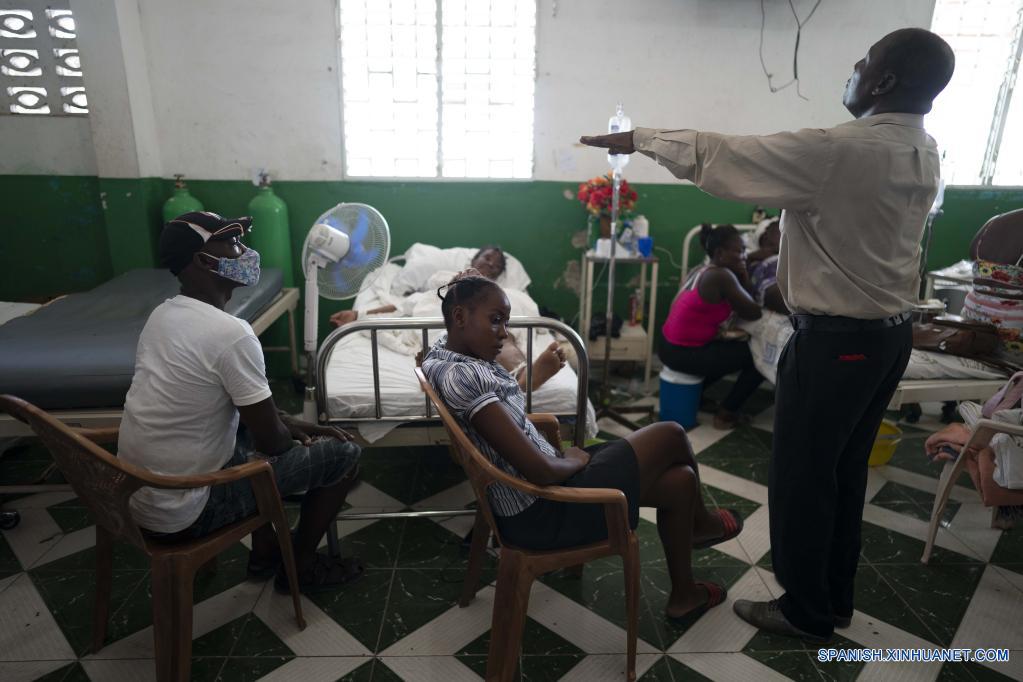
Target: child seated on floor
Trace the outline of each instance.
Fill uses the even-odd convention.
[[[526,417],[524,395],[518,383],[496,360],[508,336],[507,325],[511,310],[506,294],[493,281],[469,271],[439,290],[447,333],[429,351],[422,364],[426,376],[476,447],[500,470],[538,485],[620,489],[628,499],[630,527],[637,527],[639,505],[657,507],[657,523],[673,587],[665,611],[669,618],[682,618],[721,604],[727,595],[723,586],[692,579],[691,549],[711,546],[735,537],[743,527],[741,517],[733,510],[708,511],[701,498],[696,462],[684,430],[675,423],[664,422],[650,425],[624,438],[582,449],[571,447],[562,453],[544,439]],[[490,487],[490,501],[500,533],[510,544],[527,549],[549,550],[593,543],[608,538],[603,506],[561,503],[534,497],[499,484]]]

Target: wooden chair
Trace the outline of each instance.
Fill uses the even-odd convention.
[[[161,681],[184,681],[190,678],[192,635],[193,580],[197,569],[256,529],[270,522],[275,528],[285,566],[299,628],[305,627],[288,524],[269,462],[255,461],[209,474],[190,476],[166,476],[154,474],[118,459],[97,444],[117,441],[118,427],[99,429],[73,429],[42,410],[14,396],[0,394],[0,409],[30,426],[52,454],[58,467],[90,512],[96,524],[96,550],[97,564],[92,651],[102,649],[106,635],[112,580],[113,541],[118,538],[126,540],[147,554],[151,561],[154,647],[157,679]],[[141,487],[182,490],[223,484],[243,479],[250,480],[258,505],[258,513],[197,540],[170,544],[155,542],[147,538],[132,518],[128,505],[130,496]]]
[[[421,387],[436,408],[452,443],[452,452],[465,471],[476,496],[478,507],[465,583],[459,605],[465,607],[475,595],[482,570],[486,544],[492,531],[501,547],[487,666],[486,680],[509,681],[515,676],[531,586],[536,577],[557,569],[575,566],[599,557],[619,555],[623,558],[627,615],[627,680],[635,680],[640,569],[637,537],[629,527],[627,501],[623,492],[616,489],[588,489],[557,486],[537,486],[499,470],[484,457],[461,429],[427,380],[420,367],[415,369]],[[536,551],[514,547],[502,540],[488,501],[487,488],[498,483],[538,497],[561,502],[603,505],[609,534],[604,542],[552,551]],[[538,430],[557,447],[561,444],[557,419],[551,415],[529,415]]]
[[[1003,489],[996,485],[991,477],[994,468],[991,462],[978,462],[977,453],[987,448],[993,436],[997,433],[1005,433],[1017,436],[1023,436],[1023,426],[986,419],[981,419],[976,423],[969,440],[955,460],[946,462],[940,476],[921,562],[928,563],[932,553],[935,540],[942,516],[953,486],[963,472],[969,470],[972,476],[976,476],[975,483],[985,505],[995,507],[1002,504],[1023,504],[1023,491]],[[992,519],[998,510],[994,508]]]

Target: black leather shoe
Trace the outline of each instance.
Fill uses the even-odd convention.
[[[817,636],[802,630],[789,622],[781,610],[777,600],[758,602],[747,600],[736,600],[733,605],[734,612],[742,619],[759,629],[769,632],[813,642],[826,642],[830,638]]]

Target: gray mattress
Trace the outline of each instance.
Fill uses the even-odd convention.
[[[179,282],[168,270],[136,269],[125,273],[87,292],[72,294],[39,309],[30,315],[14,319],[0,326],[0,393],[13,394],[46,409],[121,407],[132,379],[138,339],[151,311],[162,302],[177,295]],[[282,289],[282,275],[280,269],[263,269],[260,282],[256,286],[236,288],[226,311],[249,321],[253,320]]]

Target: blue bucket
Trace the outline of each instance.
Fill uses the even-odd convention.
[[[665,367],[660,374],[660,421],[674,421],[688,429],[697,425],[697,414],[700,402],[703,378],[675,371]]]

